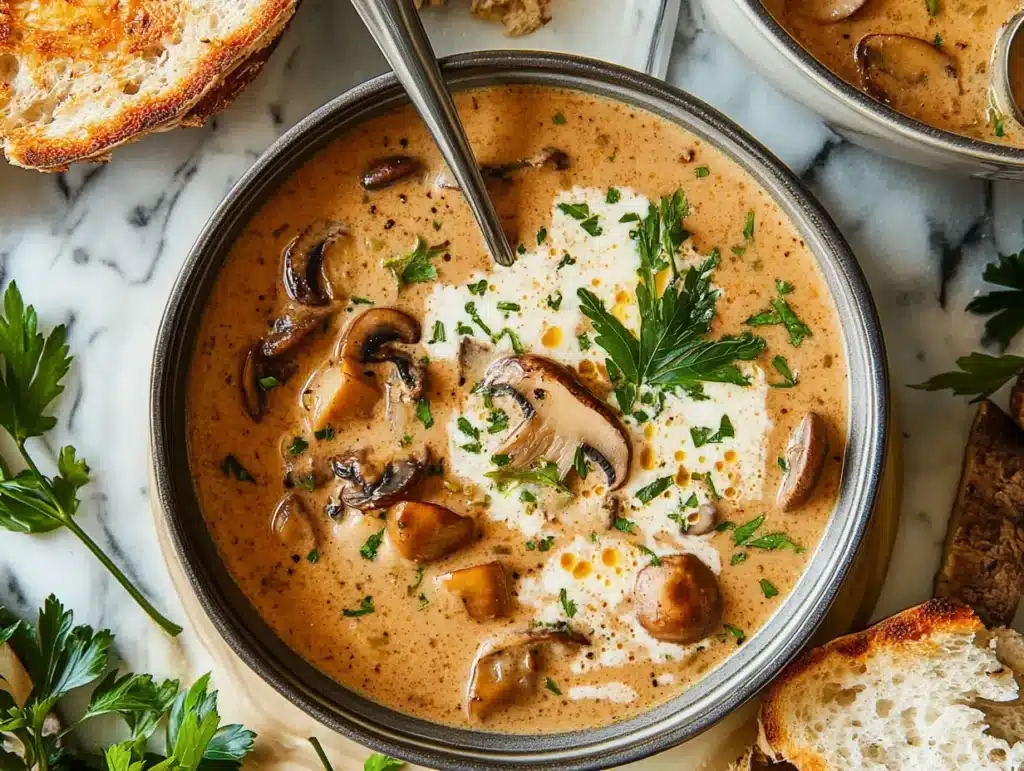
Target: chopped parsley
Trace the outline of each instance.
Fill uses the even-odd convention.
[[[745,544],[764,523],[766,518],[763,514],[735,528],[733,532],[733,539],[734,545],[739,546]]]
[[[372,596],[365,596],[361,601],[359,607],[355,609],[344,609],[342,612],[343,616],[349,618],[359,617],[374,613],[375,609]]]
[[[747,242],[753,241],[755,233],[755,214],[754,210],[750,210],[745,214],[743,234],[744,238]]]
[[[811,330],[797,315],[783,295],[792,291],[792,285],[784,284],[788,288],[788,292],[782,292],[777,282],[778,297],[772,299],[770,303],[771,308],[753,315],[744,322],[746,325],[755,327],[781,325],[785,326],[792,346],[799,347],[803,340],[812,336]]]
[[[489,411],[488,418],[488,433],[492,434],[499,433],[508,428],[509,418],[506,412],[503,409],[497,408]]]
[[[708,166],[698,166],[695,170],[695,174],[696,178],[705,178],[710,176],[710,170]]]
[[[446,342],[447,339],[445,325],[439,320],[433,325],[432,337],[428,343],[431,344]]]
[[[713,433],[710,427],[691,426],[690,430],[691,438],[695,447],[699,448],[707,444],[713,444],[720,443],[725,439],[735,437],[734,428],[727,414],[722,416],[718,431]]]
[[[318,548],[314,548],[306,555],[306,559],[308,563],[313,564],[318,563],[320,556]]]
[[[574,454],[573,467],[579,477],[584,480],[586,479],[590,471],[590,465],[581,447],[577,447]]]
[[[777,596],[779,592],[775,586],[768,580],[763,578],[758,581],[763,594],[763,596],[767,599]]]
[[[933,39],[932,43],[935,48],[941,49],[943,45],[943,39],[940,33],[936,33]]]
[[[789,472],[789,465],[787,460],[782,456],[778,456],[777,461],[779,468],[784,472]]]
[[[558,696],[562,696],[562,693],[558,686],[552,678],[548,677],[547,676],[545,686],[549,691]]]
[[[556,112],[552,118],[552,122],[556,125],[564,125],[566,122],[566,118],[562,112]]]
[[[505,454],[493,454],[490,459],[491,463],[500,468],[508,465],[511,463],[511,459],[509,455]]]
[[[432,415],[429,401],[425,397],[418,400],[415,411],[416,416],[425,428],[430,429],[434,424],[434,419]]]
[[[299,436],[295,436],[288,447],[288,451],[291,455],[296,456],[300,455],[308,448],[309,444],[306,440]]]
[[[519,495],[519,500],[524,503],[533,504],[537,502],[536,496],[530,491],[524,488]]]
[[[474,439],[479,439],[480,431],[471,424],[469,420],[462,416],[457,419],[457,427],[462,433]]]
[[[420,592],[418,596],[419,605],[419,609],[422,610],[426,608],[429,604],[429,601],[424,592]]]
[[[731,624],[727,623],[723,625],[724,629],[736,639],[737,646],[738,645],[742,644],[746,638],[745,632],[739,628]]]
[[[615,529],[627,534],[633,534],[635,531],[635,523],[625,518],[617,517],[614,521],[613,525]]]
[[[732,555],[730,561],[730,565],[735,565],[739,564],[743,562],[747,559],[747,554],[744,552],[737,552]]]
[[[369,561],[375,560],[378,551],[383,541],[386,527],[382,527],[379,531],[369,536],[366,541],[360,549],[360,555],[365,559]]]
[[[461,322],[457,322],[456,332],[460,335],[472,335],[473,331],[472,327],[460,321]]]
[[[314,433],[314,437],[318,440],[328,440],[333,439],[335,435],[335,429],[329,425],[317,430]]]
[[[682,223],[690,209],[680,189],[672,195],[661,199],[658,206],[652,205],[634,232],[641,263],[636,294],[640,318],[639,338],[608,311],[598,297],[585,288],[577,289],[581,310],[592,322],[597,335],[595,341],[608,355],[622,375],[622,381],[614,390],[620,409],[628,414],[642,386],[648,385],[663,389],[693,385],[702,381],[722,382],[745,386],[751,382],[734,363],[755,359],[765,347],[765,341],[748,333],[711,340],[706,339],[721,291],[712,286],[711,275],[721,262],[718,252],[713,250],[700,266],[680,272],[675,259],[688,235]],[[668,267],[672,274],[663,292],[658,294],[655,275]]]
[[[745,544],[750,548],[755,548],[772,551],[777,550],[789,549],[797,553],[803,553],[807,549],[792,541],[786,533],[774,532],[749,541]]]
[[[267,376],[258,378],[258,386],[264,391],[269,391],[280,386],[280,382],[276,377],[270,376]]]
[[[516,252],[517,250],[517,254],[522,255],[526,254],[527,250],[525,244],[521,243],[517,246]]]
[[[939,12],[939,0],[925,0],[925,4],[928,11],[929,15],[936,16]]]
[[[390,270],[399,288],[409,284],[429,282],[437,278],[437,269],[431,261],[448,250],[449,245],[447,241],[437,245],[428,247],[426,241],[421,237],[417,237],[414,247],[409,253],[384,259],[381,265]]]
[[[488,337],[493,338],[493,333],[489,326],[480,318],[475,302],[472,301],[465,304],[464,309],[467,314],[470,318]]]
[[[563,300],[563,296],[560,290],[557,290],[555,294],[547,296],[546,301],[547,306],[556,311],[559,310]]]
[[[361,297],[355,296],[350,297],[350,302],[354,305],[373,305],[375,304],[373,300]]]
[[[521,310],[521,307],[518,303],[501,301],[497,303],[497,308],[502,311],[513,312],[517,312]]]
[[[713,499],[717,500],[721,499],[721,496],[714,484],[712,476],[710,472],[694,472],[690,475],[692,479],[703,483],[707,489],[709,494]]]
[[[666,491],[673,483],[673,476],[666,476],[657,479],[636,492],[635,496],[641,503],[646,504]]]
[[[577,335],[577,340],[581,351],[586,351],[590,350],[591,346],[591,342],[589,337],[586,332],[582,332]]]
[[[779,279],[776,279],[775,284],[777,292],[781,295],[791,294],[795,287],[790,282]]]
[[[232,454],[228,454],[221,463],[220,469],[226,476],[233,477],[237,480],[244,482],[255,483],[255,480],[251,473],[243,466],[236,456]]]
[[[459,446],[463,451],[474,454],[480,454],[482,451],[482,444],[478,441],[470,443]]]
[[[483,296],[488,288],[488,283],[486,279],[481,279],[477,282],[466,285],[471,294],[479,296]]]
[[[536,237],[536,241],[538,246],[543,244],[547,237],[547,229],[543,226],[538,229]]]
[[[650,565],[656,567],[661,566],[662,562],[661,558],[652,550],[643,544],[636,544],[637,548],[643,553],[650,558]]]
[[[577,606],[575,602],[568,597],[567,590],[564,588],[560,591],[559,598],[560,603],[567,617],[571,619],[577,614]]]
[[[532,551],[536,550],[542,552],[546,552],[550,550],[554,544],[555,538],[553,535],[549,535],[539,540],[530,540],[525,543],[525,546],[528,551]]]
[[[571,494],[571,490],[562,483],[558,470],[557,464],[551,461],[541,460],[533,469],[527,470],[507,468],[503,468],[486,473],[485,476],[498,482],[509,483],[509,482],[530,483],[550,487],[564,494]]]
[[[777,355],[772,358],[772,367],[783,377],[783,381],[778,383],[768,383],[772,388],[792,388],[796,386],[798,382],[797,376],[791,370],[786,359],[782,355]]]
[[[416,591],[423,583],[425,575],[425,568],[422,564],[416,568],[414,584],[409,585],[408,590],[410,594]]]
[[[641,220],[640,215],[634,212],[631,212],[624,214],[620,217],[619,222],[622,223],[637,222]]]
[[[609,187],[606,194],[606,202],[610,204],[618,203],[621,199],[621,192],[617,188],[613,187]]]
[[[569,266],[576,264],[577,260],[573,257],[566,251],[563,256],[559,263],[556,267],[556,270],[560,270],[564,267]]]

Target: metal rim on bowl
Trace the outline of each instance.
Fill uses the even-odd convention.
[[[866,94],[840,77],[810,54],[771,14],[760,0],[734,0],[761,34],[767,39],[796,67],[823,90],[836,93],[861,114],[897,132],[903,139],[924,144],[933,149],[944,153],[966,157],[981,164],[996,166],[1024,167],[1024,149],[989,142],[961,135],[935,127],[905,115]]]
[[[579,90],[628,103],[666,118],[723,150],[766,189],[795,224],[814,253],[838,308],[850,372],[848,441],[837,509],[801,580],[770,620],[737,652],[681,696],[635,718],[605,728],[538,736],[497,734],[438,725],[390,710],[344,688],[308,664],[272,633],[229,576],[208,533],[193,487],[186,447],[186,402],[189,365],[204,301],[232,242],[258,206],[295,168],[355,123],[408,102],[393,76],[381,76],[342,95],[311,114],[274,143],[232,189],[201,232],[177,280],[161,322],[154,353],[151,400],[151,438],[158,497],[176,550],[190,583],[215,627],[245,663],[292,702],[326,725],[363,744],[430,767],[461,770],[506,767],[570,770],[607,768],[634,761],[694,737],[755,694],[801,648],[825,614],[850,564],[873,508],[884,463],[888,390],[882,334],[868,288],[853,254],[832,221],[795,176],[746,133],[699,100],[638,72],[574,56],[542,53],[484,52],[445,59],[442,71],[455,90],[506,84],[535,84]]]

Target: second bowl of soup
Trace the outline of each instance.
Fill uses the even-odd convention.
[[[282,139],[236,189],[201,238],[165,318],[156,361],[154,409],[157,476],[177,547],[212,620],[261,675],[325,723],[366,742],[437,768],[519,762],[584,768],[626,762],[692,735],[753,693],[810,634],[849,563],[874,498],[884,437],[884,362],[876,322],[860,273],[834,228],[788,174],[741,133],[702,105],[638,75],[558,56],[491,58],[476,55],[448,67],[457,105],[518,258],[510,268],[491,262],[461,195],[420,120],[387,78],[339,99]]]

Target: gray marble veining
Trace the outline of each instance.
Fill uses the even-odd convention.
[[[368,36],[352,33],[357,22],[348,4],[308,0],[264,73],[232,108],[203,128],[155,136],[116,152],[112,162],[49,177],[0,165],[0,269],[4,281],[15,278],[46,324],[68,323],[75,363],[59,408],[53,446],[38,448],[50,463],[59,443],[73,443],[92,466],[95,482],[85,489],[80,521],[170,617],[182,617],[155,538],[147,493],[147,387],[151,347],[165,298],[197,232],[223,194],[272,140],[313,108],[350,85],[385,69]],[[912,391],[904,386],[950,368],[955,357],[977,349],[982,321],[962,309],[982,286],[981,269],[999,253],[1024,249],[1024,186],[945,176],[877,157],[837,137],[811,112],[783,98],[748,68],[742,57],[709,28],[693,1],[683,0],[667,79],[708,101],[747,128],[795,170],[823,201],[859,256],[879,307],[889,352],[896,417],[905,442],[906,480],[903,515],[891,573],[877,613],[882,616],[928,597],[955,485],[971,406],[950,396]],[[120,655],[136,670],[178,674],[201,671],[206,659],[188,632],[173,643],[152,625],[69,534],[59,532],[42,538],[0,533],[0,603],[27,614],[51,591],[75,609],[79,619],[116,630]],[[635,2],[637,14],[651,5]],[[601,54],[591,39],[588,53]]]

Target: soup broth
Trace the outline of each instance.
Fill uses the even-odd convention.
[[[211,533],[229,572],[275,633],[328,676],[383,705],[440,723],[521,734],[573,730],[624,720],[680,694],[753,637],[798,581],[835,505],[846,431],[846,366],[834,309],[814,257],[769,194],[719,151],[673,124],[625,104],[567,90],[513,85],[459,93],[456,104],[518,251],[510,268],[495,266],[419,117],[408,107],[376,117],[333,142],[293,174],[248,224],[224,263],[203,318],[189,379],[189,452],[198,496]],[[775,497],[784,475],[802,473],[786,443],[811,412],[826,432],[811,443],[822,467],[805,503],[783,512]],[[636,333],[656,303],[678,326],[643,378],[629,369]]]

